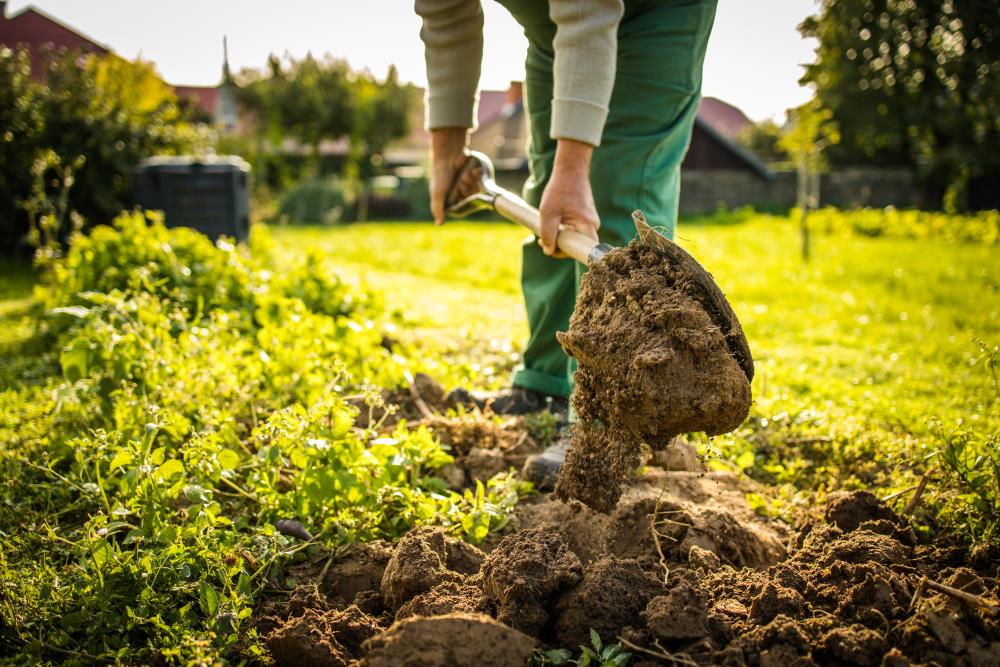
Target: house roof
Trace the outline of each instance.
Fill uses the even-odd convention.
[[[208,112],[213,113],[219,107],[220,86],[192,86],[178,85],[173,87],[175,95],[179,98],[185,98],[193,100],[198,106]]]
[[[735,140],[722,132],[709,122],[699,113],[695,120],[695,126],[700,129],[753,171],[766,180],[772,180],[775,176],[773,171],[767,167],[763,161]]]
[[[0,39],[17,43],[24,43],[36,48],[52,42],[57,47],[65,46],[71,48],[86,46],[104,53],[111,52],[109,47],[88,36],[33,5],[29,5],[17,13],[9,17],[0,17]]]
[[[717,98],[711,97],[702,97],[697,115],[718,132],[732,139],[736,139],[741,133],[753,125],[752,121],[738,108]]]

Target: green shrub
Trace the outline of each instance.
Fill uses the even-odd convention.
[[[133,212],[120,215],[111,226],[97,226],[88,234],[74,237],[64,261],[53,266],[52,286],[45,296],[50,307],[75,305],[88,293],[139,292],[169,299],[192,315],[217,308],[236,309],[248,307],[256,279],[250,264],[243,259],[232,244],[224,240],[214,244],[203,234],[187,228],[168,229],[162,223],[161,214]]]
[[[406,204],[409,209],[408,218],[418,220],[430,220],[431,216],[428,182],[427,178],[402,178],[399,184],[396,195]]]
[[[4,248],[11,248],[27,228],[27,220],[17,205],[32,195],[31,164],[48,149],[64,164],[73,164],[82,155],[84,164],[74,172],[75,184],[69,192],[69,207],[92,223],[108,223],[131,202],[132,172],[141,160],[154,154],[175,154],[207,148],[207,134],[189,121],[179,107],[174,93],[148,63],[126,61],[118,56],[84,55],[74,51],[57,51],[49,53],[43,83],[27,78],[27,57],[19,51],[0,49],[0,142],[0,233]]]
[[[293,223],[308,224],[333,224],[346,219],[354,202],[354,195],[340,178],[328,177],[306,181],[292,188],[283,198],[279,207],[280,217]]]
[[[883,209],[867,209],[843,210],[827,207],[809,213],[809,223],[812,228],[821,232],[835,234],[852,233],[864,236],[923,239],[932,239],[950,243],[959,242],[979,243],[989,245],[1000,245],[1000,212],[995,210],[966,215],[958,215],[927,211],[897,209],[890,207]],[[791,214],[792,219],[798,219],[800,212],[794,209]]]
[[[382,347],[383,312],[375,296],[342,280],[315,254],[293,271],[277,270],[264,232],[253,230],[250,249],[215,244],[187,229],[167,229],[156,219],[125,213],[110,227],[98,227],[75,241],[65,258],[56,260],[40,297],[55,325],[48,336],[53,352],[38,361],[29,387],[0,395],[0,432],[17,435],[0,443],[0,535],[0,590],[18,606],[0,605],[0,647],[21,662],[216,664],[229,657],[257,660],[262,654],[250,619],[261,590],[292,585],[285,568],[297,555],[362,540],[395,538],[417,524],[436,523],[473,542],[504,526],[525,487],[505,474],[459,495],[434,476],[453,457],[427,429],[400,424],[387,435],[376,418],[367,429],[355,426],[358,409],[383,408],[380,385],[400,384],[412,363]],[[300,520],[316,538],[311,544],[280,534],[274,527],[279,519]]]

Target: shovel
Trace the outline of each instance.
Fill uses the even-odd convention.
[[[632,214],[641,242],[655,245],[662,250],[673,267],[678,267],[691,278],[689,285],[696,298],[725,336],[729,349],[750,381],[754,376],[754,367],[751,352],[740,323],[725,296],[712,277],[690,254],[656,231],[647,223],[642,212],[637,210]],[[495,182],[493,165],[487,156],[475,151],[469,151],[468,159],[456,176],[446,199],[446,213],[456,217],[465,217],[480,211],[491,210],[531,230],[536,236],[540,236],[540,215],[538,210],[513,193],[501,187]],[[613,248],[608,243],[595,243],[592,238],[570,229],[560,229],[555,243],[566,255],[588,266],[602,261]],[[463,198],[462,191],[470,189],[475,183],[479,188]]]
[[[482,210],[493,210],[509,220],[525,226],[536,235],[540,237],[540,215],[538,210],[513,193],[501,187],[495,182],[493,165],[489,158],[480,152],[469,151],[467,160],[456,177],[446,199],[446,213],[456,217],[465,217]],[[555,244],[568,256],[588,266],[603,259],[612,248],[608,243],[596,243],[592,238],[570,229],[561,229]],[[461,192],[463,185],[468,185],[478,173],[478,191],[463,198]]]

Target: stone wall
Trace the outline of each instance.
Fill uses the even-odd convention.
[[[772,180],[765,180],[753,173],[745,171],[688,170],[682,172],[680,210],[683,215],[695,215],[713,213],[721,208],[734,209],[749,205],[759,210],[784,210],[796,205],[796,174],[792,172],[775,172]],[[905,170],[862,168],[849,168],[822,174],[820,193],[820,206],[834,206],[840,208],[883,207],[892,205],[903,209],[916,206],[917,190],[911,173]]]
[[[740,170],[682,170],[680,208],[681,215],[695,215],[710,214],[722,209],[735,209],[747,206],[763,211],[785,211],[796,204],[796,172],[774,172],[772,180],[765,180],[752,172]],[[917,188],[911,173],[905,170],[869,168],[845,168],[822,175],[820,199],[821,206],[834,206],[839,208],[884,207],[912,208],[917,206]],[[519,194],[528,174],[526,169],[496,171],[499,185]]]

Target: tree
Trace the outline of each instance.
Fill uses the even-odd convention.
[[[283,60],[271,55],[265,71],[246,70],[240,74],[245,82],[239,95],[241,103],[255,114],[264,134],[276,145],[288,136],[310,149],[314,158],[318,160],[320,143],[325,139],[337,139],[350,135],[356,124],[356,106],[352,89],[352,73],[346,61],[327,57],[319,61],[310,54],[300,61],[286,55]]]
[[[409,132],[409,118],[414,100],[414,88],[399,83],[395,68],[391,67],[386,78],[380,81],[367,72],[353,72],[345,61],[328,57],[318,59],[309,54],[300,61],[287,55],[280,59],[272,54],[264,70],[244,70],[241,74],[240,103],[256,117],[260,135],[274,147],[280,146],[284,139],[290,138],[311,149],[314,167],[318,167],[320,143],[325,140],[349,140],[347,172],[350,176],[364,179],[376,172],[387,144]]]
[[[38,200],[37,184],[61,180],[58,172],[49,180],[34,173],[37,165],[61,165],[54,173],[68,165],[75,165],[67,202],[68,210],[77,211],[92,223],[109,222],[131,202],[131,173],[143,158],[157,154],[186,152],[204,145],[204,138],[178,107],[174,94],[148,63],[127,61],[117,56],[83,55],[75,51],[60,50],[48,55],[41,83],[31,80],[27,53],[0,49],[0,237],[4,249],[14,249],[29,225],[24,203]]]
[[[38,107],[38,90],[30,78],[30,63],[27,52],[0,48],[0,238],[5,248],[12,249],[16,238],[26,230],[26,216],[19,208],[17,203],[29,196],[33,185],[32,168],[36,154],[36,144],[43,122],[42,115]]]
[[[826,165],[824,151],[840,142],[840,135],[831,111],[820,106],[819,100],[815,99],[789,111],[789,128],[778,142],[778,147],[792,157],[796,165],[798,177],[797,204],[800,211],[801,252],[803,260],[808,260],[810,255],[810,240],[808,222],[808,211],[818,209],[820,202],[820,176]]]
[[[843,141],[828,153],[830,160],[838,164],[863,163],[909,167],[920,178],[932,203],[942,202],[960,207],[969,202],[970,185],[1000,174],[1000,122],[995,111],[1000,105],[1000,3],[968,0],[822,0],[820,11],[800,25],[802,35],[819,38],[816,63],[808,66],[802,82],[814,84],[822,107],[829,109],[843,134]]]
[[[783,133],[782,127],[772,120],[768,119],[763,121],[754,123],[743,131],[738,136],[739,143],[764,160],[769,163],[783,162],[788,160],[788,156],[778,145]]]

